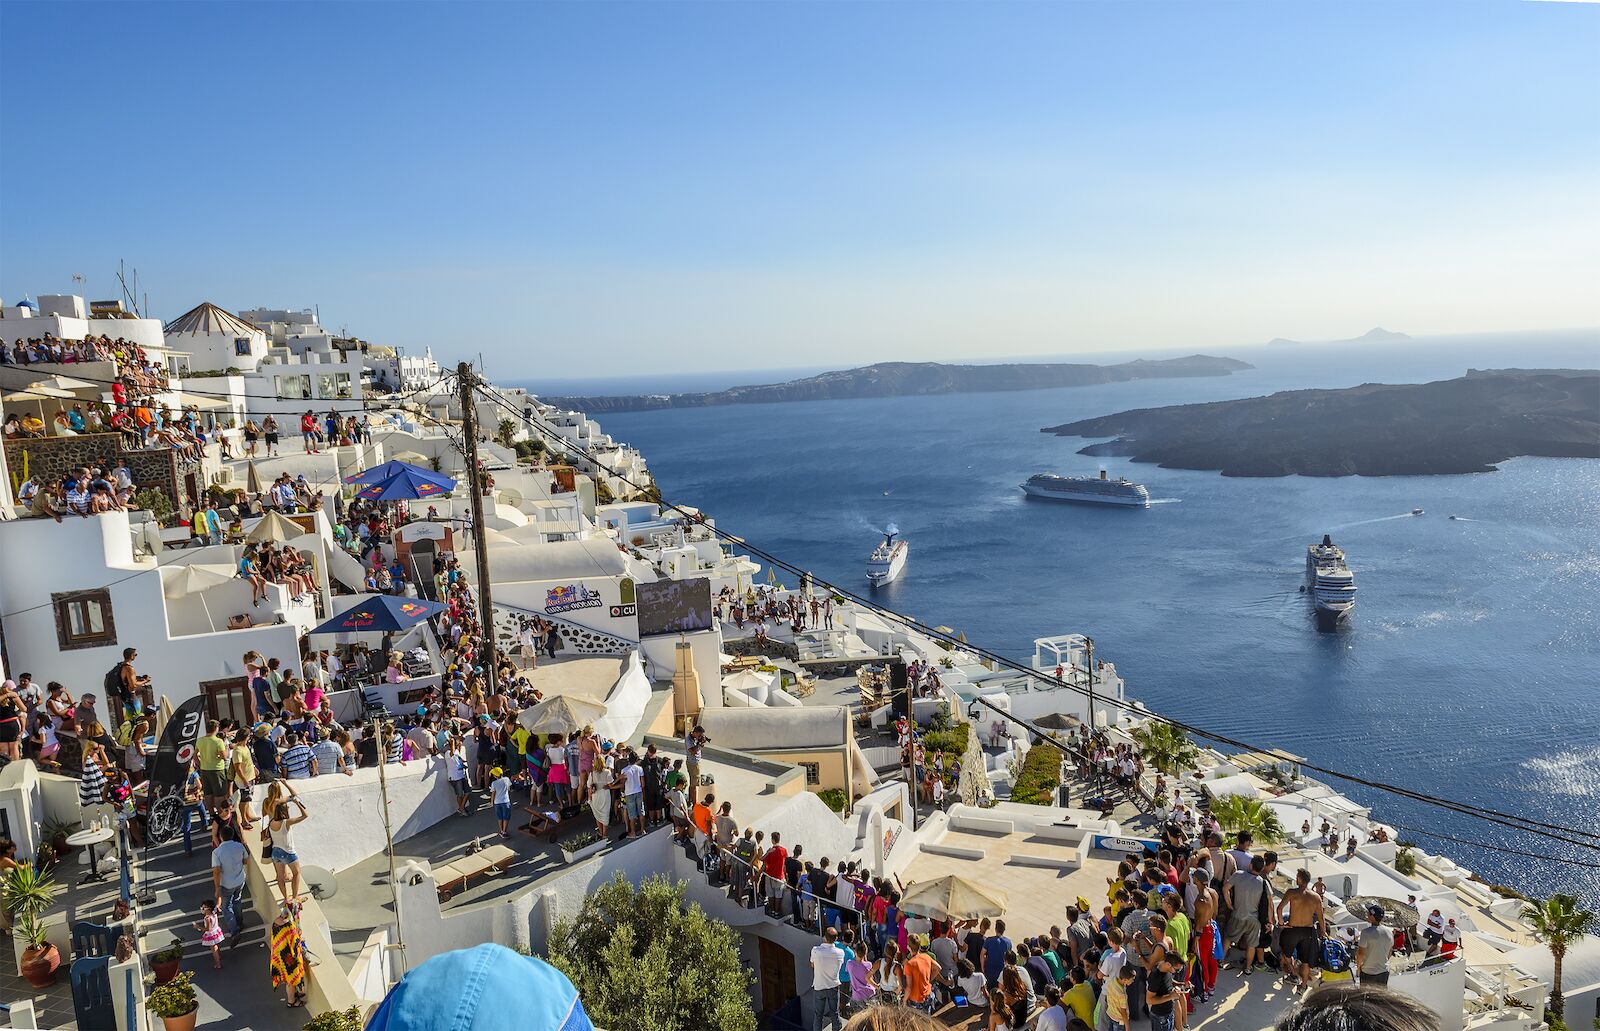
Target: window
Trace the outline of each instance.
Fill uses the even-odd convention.
[[[336,398],[346,400],[351,399],[351,378],[349,373],[335,373],[335,382]]]
[[[799,764],[805,770],[805,781],[807,785],[816,785],[820,784],[820,763],[803,762]]]
[[[234,344],[236,356],[249,356],[252,352],[250,339],[246,337],[244,338],[235,338]]]
[[[89,591],[52,594],[59,648],[66,650],[116,645],[116,639],[109,591],[102,589]]]
[[[287,400],[307,400],[312,398],[311,387],[311,379],[309,375],[286,375],[275,377],[277,398]]]

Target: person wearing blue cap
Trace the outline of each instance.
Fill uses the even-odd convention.
[[[566,976],[537,957],[520,955],[500,945],[487,943],[434,956],[408,973],[390,990],[366,1026],[366,1031],[501,1031],[507,1026],[508,1016],[514,1014],[514,1026],[523,1031],[595,1031],[574,988]]]

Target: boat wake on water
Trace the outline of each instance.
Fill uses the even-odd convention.
[[[1174,504],[1179,503],[1184,499],[1178,498],[1151,498],[1148,502],[1150,506],[1165,504]]]
[[[1355,521],[1332,527],[1333,532],[1357,526],[1366,525],[1387,521],[1417,518],[1415,512],[1406,512],[1398,514]]]

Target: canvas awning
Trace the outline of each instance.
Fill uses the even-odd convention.
[[[192,407],[204,410],[230,407],[229,402],[220,398],[206,397],[180,391],[178,394],[181,407]]]

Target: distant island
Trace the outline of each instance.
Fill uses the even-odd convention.
[[[1515,456],[1600,458],[1600,370],[1471,370],[1462,378],[1408,385],[1367,384],[1346,389],[1284,391],[1264,397],[1136,410],[1045,428],[1042,432],[1066,436],[1116,439],[1084,447],[1079,454],[1125,456],[1171,468],[1220,471],[1224,476],[1307,476],[1456,474],[1493,471],[1496,463]]]
[[[1043,389],[1081,386],[1140,379],[1222,376],[1254,367],[1232,358],[1198,355],[1162,360],[1141,359],[1113,365],[1051,363],[1029,364],[959,365],[928,362],[888,362],[773,384],[738,386],[721,391],[629,396],[539,396],[543,401],[591,414],[719,405]]]
[[[1285,338],[1275,338],[1267,342],[1269,346],[1298,346],[1310,344],[1323,345],[1377,343],[1391,342],[1395,343],[1412,341],[1412,337],[1402,332],[1390,331],[1380,327],[1376,327],[1359,337],[1340,340],[1318,341],[1303,341]]]

